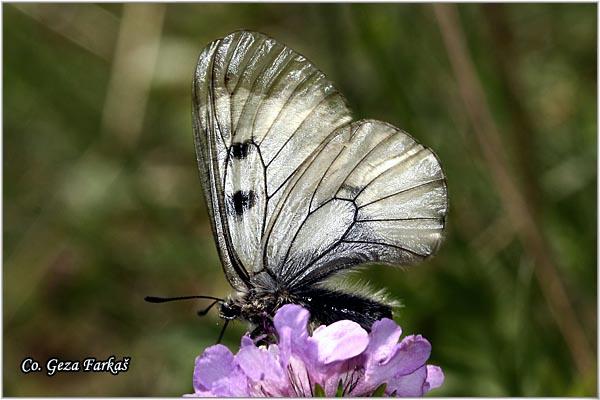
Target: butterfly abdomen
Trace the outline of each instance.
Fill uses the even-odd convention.
[[[371,327],[374,322],[383,318],[392,318],[392,306],[364,296],[346,293],[323,288],[307,288],[297,295],[301,303],[310,310],[312,318],[319,324],[329,324],[341,320],[351,320],[361,325],[365,330],[370,331]]]

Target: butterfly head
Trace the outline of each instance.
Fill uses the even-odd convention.
[[[226,320],[233,320],[239,318],[241,315],[241,309],[240,305],[235,302],[230,301],[226,301],[221,303],[219,309],[219,316]]]
[[[273,317],[275,313],[283,304],[292,303],[297,303],[296,299],[281,291],[265,291],[254,288],[249,291],[230,298],[220,304],[220,308],[219,313],[220,317],[226,320],[240,319],[248,322],[254,327],[254,331],[250,334],[254,338],[263,335],[268,335],[274,332],[273,321]]]

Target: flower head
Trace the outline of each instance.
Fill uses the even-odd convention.
[[[439,367],[425,364],[431,352],[431,344],[419,335],[407,336],[399,342],[402,330],[393,320],[385,319],[375,322],[369,334],[357,323],[347,320],[338,321],[328,326],[320,326],[308,335],[309,312],[298,305],[288,304],[280,308],[273,319],[278,339],[278,344],[257,347],[249,336],[243,336],[239,352],[235,355],[223,345],[210,346],[196,360],[193,383],[195,392],[192,396],[245,397],[288,397],[324,395],[329,396],[368,396],[374,393],[390,396],[420,396],[444,383],[444,375]]]

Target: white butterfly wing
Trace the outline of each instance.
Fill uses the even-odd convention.
[[[200,54],[193,84],[193,111],[196,151],[206,198],[212,220],[213,230],[226,276],[234,288],[242,290],[248,287],[249,278],[264,269],[263,254],[264,232],[284,191],[309,156],[326,141],[338,127],[348,123],[351,118],[344,99],[323,74],[302,56],[260,33],[240,31],[212,43]]]
[[[395,127],[378,121],[361,121],[350,123],[350,113],[343,98],[327,78],[302,56],[262,34],[251,32],[237,32],[210,44],[200,56],[194,80],[194,101],[193,106],[196,150],[206,197],[218,248],[227,278],[235,289],[243,290],[249,286],[252,277],[264,270],[281,284],[291,288],[316,282],[340,270],[371,262],[399,265],[408,265],[434,254],[441,241],[447,207],[447,196],[445,178],[435,154]]]
[[[272,272],[290,288],[307,285],[321,280],[337,271],[368,263],[376,262],[395,265],[409,265],[432,255],[441,243],[447,206],[447,194],[445,178],[438,159],[432,151],[419,144],[409,135],[386,123],[369,120],[355,122],[341,128],[317,151],[306,161],[292,183],[287,187],[270,224],[264,250],[264,260]]]

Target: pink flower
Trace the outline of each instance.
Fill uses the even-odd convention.
[[[273,319],[278,338],[278,344],[257,347],[249,336],[243,336],[239,352],[235,355],[223,345],[210,346],[196,361],[193,381],[195,393],[190,396],[205,397],[311,397],[321,393],[327,396],[368,396],[385,388],[381,395],[416,397],[442,385],[445,378],[440,367],[425,364],[431,353],[431,344],[419,335],[407,336],[398,343],[402,332],[400,327],[388,318],[376,322],[369,334],[355,322],[347,320],[338,321],[328,326],[319,326],[310,336],[308,330],[309,312],[298,305],[287,304],[280,308]]]

